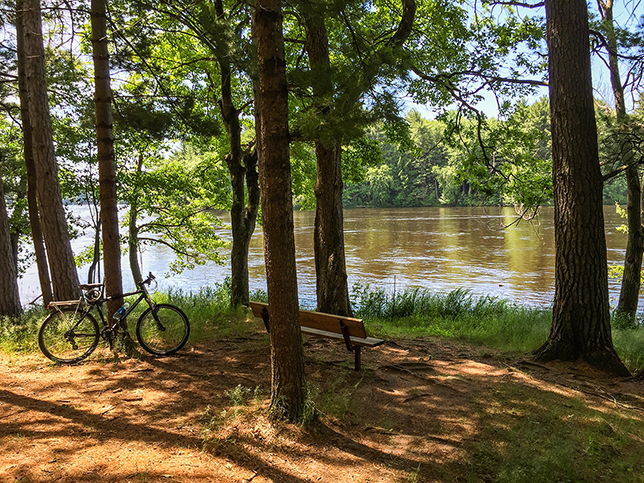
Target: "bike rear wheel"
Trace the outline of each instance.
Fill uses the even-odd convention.
[[[45,319],[39,331],[38,340],[40,348],[44,355],[53,361],[63,364],[70,364],[78,362],[89,356],[98,345],[100,334],[98,323],[91,314],[72,310],[61,310],[53,313]]]
[[[147,351],[153,354],[160,355],[170,355],[175,353],[183,347],[187,341],[190,331],[188,319],[182,310],[172,305],[166,304],[159,304],[155,306],[156,314],[156,319],[151,308],[148,308],[140,317],[137,324],[136,331],[137,338],[141,346]]]

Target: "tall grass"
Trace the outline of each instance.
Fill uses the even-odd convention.
[[[503,350],[528,354],[546,341],[552,321],[551,310],[519,306],[495,297],[487,296],[476,298],[468,290],[458,289],[448,293],[433,293],[426,289],[412,288],[393,294],[381,289],[371,289],[369,285],[355,284],[351,292],[351,301],[355,314],[365,320],[371,334],[388,339],[434,336],[460,340]],[[256,330],[258,324],[248,323],[246,310],[230,310],[230,280],[212,287],[204,287],[194,293],[176,289],[152,294],[156,303],[169,303],[180,307],[190,319],[192,343],[207,339],[244,336]],[[41,323],[47,314],[43,309],[32,309],[16,320],[0,316],[0,349],[6,353],[32,352],[38,350],[37,335]],[[612,332],[616,350],[629,369],[635,371],[644,369],[644,327],[640,322],[635,328],[625,329],[615,323]],[[128,320],[132,335],[139,314],[148,306],[142,304]],[[266,294],[259,291],[251,294],[251,299],[266,301]]]
[[[547,337],[551,322],[551,314],[549,310],[519,306],[496,297],[486,296],[476,298],[467,290],[459,289],[446,293],[432,293],[427,289],[411,288],[395,294],[379,289],[372,290],[369,286],[355,285],[352,290],[351,297],[357,316],[364,318],[382,335],[393,337],[408,337],[437,336],[464,340],[506,350],[528,352],[538,347]]]
[[[166,292],[157,292],[151,295],[155,303],[167,303],[175,305],[185,312],[189,320],[191,328],[189,343],[194,343],[207,339],[244,336],[256,330],[257,324],[247,322],[248,318],[244,309],[236,310],[230,310],[230,283],[228,279],[224,282],[211,287],[204,287],[195,292],[186,292],[180,289],[171,289]],[[43,320],[50,314],[42,308],[29,310],[19,318],[0,317],[0,350],[6,353],[24,353],[35,352],[39,350],[37,341],[38,333]],[[143,301],[128,318],[129,333],[134,337],[135,329],[139,315],[149,306]],[[100,324],[100,318],[93,309],[92,313]],[[137,298],[133,296],[127,299],[131,304]]]
[[[231,286],[229,277],[224,282],[213,286],[203,287],[196,291],[186,292],[180,289],[171,289],[167,292],[155,293],[153,297],[156,303],[169,303],[182,309],[186,314],[190,322],[191,328],[190,341],[194,342],[210,338],[218,338],[236,336],[243,336],[255,330],[255,325],[246,323],[247,318],[244,309],[232,310],[230,306]]]
[[[476,298],[467,290],[459,289],[446,293],[433,293],[426,289],[410,288],[396,294],[390,293],[383,289],[372,289],[367,285],[355,284],[350,293],[356,316],[364,318],[373,333],[386,338],[435,336],[466,341],[508,351],[513,351],[528,354],[544,343],[548,336],[552,322],[552,310],[515,305],[495,297],[487,296]],[[627,326],[614,319],[612,331],[614,345],[623,362],[633,372],[644,369],[644,326],[640,319],[637,324]]]
[[[41,308],[35,308],[27,311],[17,318],[4,317],[0,317],[0,349],[6,353],[18,353],[35,352],[38,348],[37,335],[42,321],[47,315],[46,311]]]

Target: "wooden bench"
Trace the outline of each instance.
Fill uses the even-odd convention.
[[[320,337],[325,337],[345,342],[347,350],[355,353],[355,367],[357,371],[361,370],[361,347],[375,347],[383,344],[385,340],[368,337],[362,320],[354,318],[341,316],[306,310],[300,310],[299,314],[302,333]],[[255,316],[263,319],[267,330],[270,334],[270,321],[268,304],[250,301],[250,306]]]

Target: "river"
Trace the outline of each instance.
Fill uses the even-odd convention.
[[[467,289],[475,296],[490,295],[497,296],[522,305],[537,306],[551,306],[554,293],[554,233],[552,208],[544,208],[538,218],[530,222],[523,221],[508,227],[518,218],[513,208],[494,207],[437,207],[431,208],[379,209],[345,209],[345,240],[349,285],[360,283],[391,291],[411,287],[425,287],[435,292],[446,292],[459,288]],[[185,291],[194,291],[202,287],[222,282],[229,273],[229,266],[219,266],[211,263],[177,275],[164,278],[173,255],[165,247],[157,247],[141,253],[142,269],[159,275],[160,289],[179,288]],[[298,282],[301,305],[315,307],[315,279],[313,245],[314,212],[294,212]],[[612,206],[605,206],[604,210],[609,263],[622,264],[627,236],[615,229],[623,223]],[[249,258],[251,289],[266,289],[261,228],[253,236]],[[31,266],[21,281],[20,287],[23,304],[40,294],[35,266]],[[91,243],[92,233],[88,234],[73,241],[73,250],[79,250]],[[124,283],[126,290],[133,287],[125,256],[123,260]],[[610,280],[611,304],[615,304],[619,293],[619,282]],[[224,227],[218,231],[222,238],[231,239],[230,230]],[[81,217],[86,216],[86,209],[77,206],[76,213]],[[87,270],[83,267],[79,272],[81,280],[86,280]],[[228,224],[228,216],[222,215],[223,222]]]

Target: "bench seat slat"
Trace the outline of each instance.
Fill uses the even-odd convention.
[[[342,334],[301,326],[302,333],[312,335],[335,339],[342,341],[344,339]],[[353,344],[366,347],[375,347],[380,345],[384,343],[384,340],[371,337],[362,338],[356,337],[351,336],[350,338]]]

